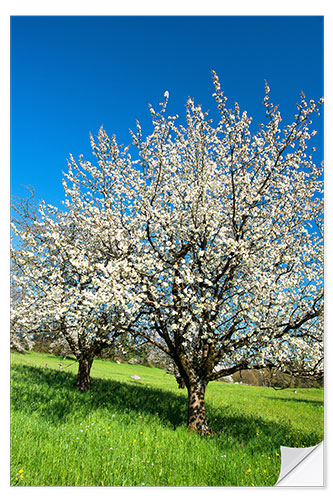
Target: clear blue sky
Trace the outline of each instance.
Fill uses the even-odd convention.
[[[323,95],[323,17],[301,16],[189,17],[52,17],[11,17],[11,195],[26,196],[24,185],[33,185],[37,198],[59,206],[63,195],[61,182],[62,171],[66,170],[68,153],[90,155],[89,131],[96,135],[102,123],[109,134],[115,133],[120,143],[128,144],[130,140],[129,128],[135,129],[135,120],[139,119],[144,129],[149,131],[150,116],[148,110],[148,102],[157,108],[166,89],[170,92],[169,114],[178,113],[182,119],[187,96],[191,96],[206,109],[214,109],[211,69],[216,71],[231,105],[236,101],[258,122],[263,120],[261,103],[264,93],[264,79],[268,80],[273,101],[279,105],[283,116],[292,118],[301,89],[309,98],[318,99]],[[319,148],[318,161],[322,159],[323,152]],[[322,141],[323,134],[318,134],[317,141]]]

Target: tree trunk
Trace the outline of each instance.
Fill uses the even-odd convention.
[[[206,420],[205,409],[205,393],[207,382],[200,380],[196,379],[189,382],[187,389],[188,389],[188,422],[187,420],[188,430],[191,431],[196,432],[200,434],[215,434],[212,430],[208,425]]]
[[[93,357],[81,357],[77,360],[79,361],[79,365],[77,377],[77,386],[78,390],[82,392],[90,389],[90,372],[93,361]]]

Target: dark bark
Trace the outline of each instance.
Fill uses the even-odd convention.
[[[79,363],[79,365],[77,377],[77,386],[78,390],[82,392],[86,391],[90,389],[90,372],[93,361],[93,357],[89,356],[83,356],[78,359]]]
[[[205,407],[205,394],[207,382],[203,381],[199,379],[195,379],[190,381],[187,387],[188,393],[188,418],[187,423],[189,431],[196,432],[203,435],[214,434],[212,430],[208,425],[206,420]]]

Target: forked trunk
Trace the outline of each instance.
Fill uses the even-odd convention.
[[[77,361],[79,361],[79,365],[77,377],[77,386],[78,390],[82,392],[90,389],[90,372],[93,361],[93,357],[82,357]]]
[[[196,380],[190,382],[187,388],[188,390],[188,422],[187,420],[188,430],[191,431],[196,432],[200,434],[215,434],[212,430],[208,425],[206,420],[205,407],[205,393],[207,382],[200,380]]]

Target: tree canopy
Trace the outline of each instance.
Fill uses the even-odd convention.
[[[307,101],[302,93],[293,122],[283,126],[279,108],[270,102],[270,89],[266,83],[263,103],[267,120],[254,129],[251,117],[236,104],[230,110],[217,76],[213,71],[214,94],[219,116],[217,124],[190,98],[186,105],[186,124],[177,124],[178,116],[167,116],[168,91],[158,112],[150,106],[153,131],[144,139],[139,122],[132,136],[132,147],[123,148],[101,128],[96,140],[91,135],[91,147],[97,162],[71,158],[64,181],[65,209],[61,214],[46,215],[45,205],[41,205],[35,218],[25,225],[15,224],[15,234],[24,240],[22,246],[14,249],[15,277],[35,318],[21,312],[26,328],[31,321],[36,325],[56,321],[59,335],[67,340],[69,328],[77,333],[82,331],[97,344],[126,332],[145,339],[172,358],[189,395],[188,425],[190,429],[203,433],[212,432],[205,419],[204,396],[208,382],[233,373],[241,369],[275,367],[287,373],[304,376],[321,377],[323,368],[323,168],[314,163],[309,142],[316,132],[312,127],[312,115],[318,114],[322,102]]]

